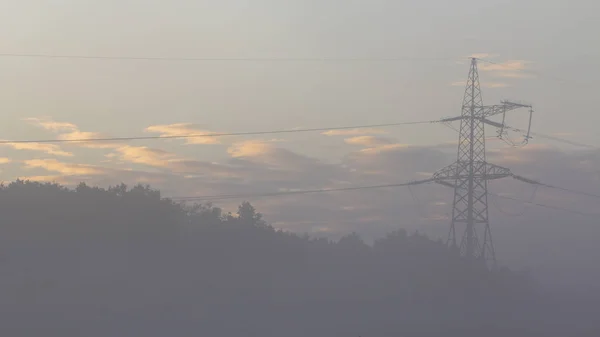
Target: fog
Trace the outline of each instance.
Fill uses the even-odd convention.
[[[0,144],[0,282],[0,334],[8,336],[338,336],[600,336],[597,319],[600,302],[600,209],[600,162],[597,75],[600,71],[598,0],[460,0],[456,1],[328,0],[125,1],[31,0],[3,2],[0,6],[3,31],[0,58]],[[447,241],[452,215],[453,189],[432,182],[406,187],[403,183],[431,178],[436,171],[457,161],[457,123],[440,123],[440,118],[460,116],[462,96],[472,93],[471,124],[479,97],[486,107],[505,99],[533,103],[533,125],[527,111],[510,111],[503,143],[496,135],[501,116],[476,133],[486,141],[485,161],[542,184],[506,178],[489,182],[489,219],[498,265],[491,269],[463,258]],[[482,95],[466,90],[468,62],[477,58]],[[533,132],[526,147],[521,145],[528,122]]]
[[[549,291],[538,284],[529,274],[502,268],[491,272],[483,266],[467,263],[441,241],[433,240],[422,234],[398,228],[368,245],[356,233],[334,240],[276,230],[250,203],[244,203],[232,214],[210,205],[183,205],[161,197],[160,192],[147,187],[117,185],[106,190],[81,184],[74,190],[57,185],[16,181],[0,189],[1,228],[3,277],[0,282],[3,333],[12,336],[132,336],[197,335],[238,336],[423,336],[427,335],[472,336],[545,336],[554,335],[587,336],[596,326],[594,310],[600,299],[590,294]]]

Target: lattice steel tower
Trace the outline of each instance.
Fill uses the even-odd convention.
[[[530,108],[530,125],[532,110],[530,105],[515,103],[504,101],[501,105],[484,106],[480,86],[476,58],[471,59],[470,70],[463,99],[461,116],[442,120],[448,122],[460,120],[460,128],[457,161],[449,166],[435,173],[433,179],[438,183],[454,188],[454,195],[452,221],[448,238],[448,244],[459,250],[461,255],[470,260],[482,262],[491,267],[495,267],[496,260],[489,220],[488,205],[487,181],[511,176],[511,170],[486,162],[485,123],[499,128],[498,136],[502,137],[505,129],[505,112],[524,107]],[[504,114],[502,123],[491,121],[488,117]],[[457,236],[458,226],[465,226],[460,241]],[[526,135],[523,143],[527,142],[530,135]]]

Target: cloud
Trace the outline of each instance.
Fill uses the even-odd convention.
[[[24,120],[36,126],[41,127],[47,130],[55,132],[74,131],[78,129],[76,125],[66,122],[57,122],[47,117],[42,118],[25,118]]]
[[[68,144],[86,148],[101,149],[112,149],[123,145],[117,142],[111,142],[75,141],[78,140],[110,138],[102,133],[94,132],[87,132],[81,131],[77,125],[67,122],[57,122],[48,117],[42,118],[27,118],[24,120],[36,126],[40,127],[58,134],[57,139],[69,141]],[[58,148],[59,149],[58,145],[53,145],[55,153]],[[61,154],[52,153],[45,151],[50,154],[60,155]]]
[[[533,76],[532,74],[515,72],[498,72],[494,73],[494,76],[502,78],[515,79],[521,79],[532,78]]]
[[[261,156],[275,151],[275,147],[268,142],[256,140],[250,140],[239,142],[234,144],[228,148],[228,152],[231,156],[235,158],[252,157]]]
[[[186,123],[175,123],[177,124],[159,125],[150,126],[145,129],[146,132],[157,133],[163,137],[190,136],[194,136],[209,135],[214,132],[207,131],[198,129],[194,124]],[[204,136],[202,137],[191,137],[186,139],[186,144],[220,144],[219,140],[215,137]]]
[[[392,151],[398,149],[406,148],[410,147],[410,145],[404,144],[386,144],[384,145],[377,146],[366,148],[361,150],[360,149],[361,153],[370,154],[376,154],[388,151]]]
[[[365,147],[359,151],[362,153],[369,154],[375,154],[396,149],[409,147],[409,145],[397,143],[393,139],[385,137],[365,136],[358,136],[345,139],[346,144],[355,145]]]
[[[0,157],[0,164],[7,164],[12,162],[13,161],[9,158],[4,157]]]
[[[384,130],[373,128],[366,128],[364,129],[357,129],[335,130],[330,130],[322,133],[322,135],[331,136],[347,136],[360,135],[379,134],[383,134],[388,133]]]
[[[78,164],[67,163],[61,162],[55,159],[35,159],[31,160],[25,160],[24,163],[26,169],[30,169],[39,168],[52,172],[57,172],[64,175],[97,175],[104,174],[107,172],[102,168],[90,165]]]
[[[479,70],[491,73],[492,76],[502,78],[510,78],[514,79],[527,78],[532,77],[532,73],[527,73],[527,66],[530,62],[525,61],[521,60],[513,60],[500,63],[487,63],[483,62],[479,64]]]
[[[338,133],[329,135],[346,136],[345,142],[359,147],[339,161],[324,162],[281,147],[286,144],[263,140],[251,140],[232,143],[227,150],[230,157],[218,163],[186,159],[165,151],[150,148],[119,145],[109,156],[115,159],[161,168],[160,172],[118,169],[89,165],[65,163],[52,159],[25,161],[25,168],[47,170],[49,175],[37,175],[29,178],[73,185],[81,181],[102,186],[124,182],[130,185],[139,182],[150,183],[165,195],[176,196],[267,193],[282,190],[296,190],[389,184],[421,179],[454,161],[456,154],[442,147],[422,147],[397,144],[391,139],[374,136],[364,130]],[[282,196],[275,198],[244,198],[219,201],[218,205],[232,211],[239,202],[248,199],[272,222],[287,229],[333,238],[355,231],[368,241],[401,227],[446,239],[452,208],[453,189],[433,184],[405,188],[368,189],[348,192]],[[556,248],[558,243],[570,247],[568,254],[583,256],[598,256],[596,248],[582,245],[582,238],[589,237],[596,219],[587,220],[575,215],[531,206],[526,208],[519,202],[490,197],[490,213],[497,252],[503,263],[544,261],[543,253]],[[506,148],[488,151],[488,162],[508,167],[517,174],[562,186],[597,193],[600,189],[600,151],[563,151],[544,144],[532,144],[522,149]],[[511,196],[520,199],[587,212],[596,211],[597,201],[540,187],[534,198],[530,200],[534,187],[509,179],[489,183],[489,190],[494,194]],[[521,217],[513,218],[503,213],[518,213],[522,208],[527,210]],[[528,261],[517,256],[529,256]],[[449,146],[457,146],[454,140]]]
[[[347,138],[344,140],[347,144],[364,146],[368,147],[381,146],[392,144],[393,142],[391,139],[383,137],[367,136],[356,136],[358,137]]]
[[[203,177],[226,178],[241,178],[247,176],[247,172],[242,168],[224,164],[194,160],[180,159],[182,160],[171,160],[168,167],[173,173],[182,174],[186,174],[186,177],[190,178],[191,177],[196,178]]]
[[[76,145],[82,147],[96,149],[112,149],[117,148],[124,145],[116,141],[112,142],[102,141],[84,141],[91,139],[97,139],[110,138],[98,132],[85,132],[77,130],[67,133],[59,134],[57,139],[70,141],[69,144]],[[82,141],[76,141],[78,140],[84,140]]]
[[[483,71],[518,71],[525,70],[528,62],[520,60],[513,60],[500,63],[483,63],[479,65],[479,69]]]
[[[3,143],[0,145],[11,147],[16,150],[23,150],[43,152],[52,155],[60,156],[65,157],[72,157],[73,153],[68,152],[61,149],[61,147],[55,144],[43,143]]]
[[[123,146],[116,148],[120,160],[132,163],[146,165],[154,167],[169,167],[169,161],[177,158],[178,157],[174,154],[163,150],[150,148],[143,146]]]
[[[483,59],[488,58],[493,58],[497,55],[486,53],[475,53],[468,56],[471,58]]]
[[[69,176],[61,175],[50,175],[44,176],[45,175],[41,175],[37,176],[22,176],[18,178],[24,181],[31,181],[43,183],[54,183],[64,185],[66,186],[71,185],[69,180]]]
[[[509,87],[509,85],[505,83],[493,82],[484,82],[483,86],[487,88],[504,88]]]

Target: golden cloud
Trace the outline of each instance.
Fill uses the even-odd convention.
[[[103,142],[85,141],[88,140],[93,139],[108,138],[100,133],[94,132],[85,132],[77,130],[68,133],[60,134],[57,139],[70,141],[70,144],[73,144],[82,147],[97,149],[112,149],[117,148],[123,146],[123,144],[118,142],[109,142],[101,141]]]
[[[210,137],[209,135],[215,132],[211,132],[195,128],[193,124],[187,123],[175,123],[177,124],[161,125],[156,125],[148,127],[144,130],[147,132],[156,133],[160,134],[160,136],[165,137],[190,136],[195,136],[186,139],[187,144],[220,144],[219,140],[215,137]]]
[[[73,131],[78,129],[76,125],[66,122],[56,122],[48,118],[25,118],[24,120],[34,125],[44,128],[44,129],[56,132],[63,131]]]
[[[12,162],[12,160],[10,158],[0,157],[0,164],[7,164]]]
[[[520,60],[513,60],[502,63],[495,63],[491,64],[487,63],[483,63],[478,66],[480,70],[492,73],[492,76],[503,78],[514,78],[514,79],[531,77],[531,74],[526,73],[527,67],[528,62]]]
[[[106,170],[102,168],[90,165],[67,163],[61,162],[55,159],[34,159],[24,161],[25,167],[27,169],[41,168],[53,172],[57,172],[64,175],[101,175],[106,173]]]
[[[176,155],[172,153],[163,150],[150,148],[143,146],[122,146],[117,148],[118,156],[122,161],[138,164],[142,164],[155,167],[166,167],[169,165],[169,161],[176,159]]]
[[[354,145],[362,146],[366,148],[360,150],[361,153],[370,154],[376,154],[401,148],[406,148],[410,146],[408,144],[404,144],[396,143],[392,140],[388,138],[383,137],[367,136],[359,136],[348,138],[344,140],[347,144]]]
[[[487,53],[475,53],[468,56],[471,58],[475,58],[479,59],[488,58],[494,57],[494,55]]]
[[[68,184],[68,179],[66,179],[66,176],[54,175],[50,175],[46,176],[26,176],[20,177],[18,178],[25,181],[29,181],[45,183],[54,183],[66,185]]]
[[[4,143],[0,145],[2,145],[11,147],[16,150],[22,150],[37,151],[46,153],[52,155],[67,157],[72,157],[73,155],[72,153],[62,150],[58,145],[45,143]]]
[[[488,82],[483,84],[483,86],[487,88],[504,88],[509,87],[509,85],[505,83],[491,82]]]
[[[515,72],[497,72],[493,74],[495,75],[494,76],[502,78],[517,79],[521,79],[534,77],[531,74]]]
[[[374,134],[384,134],[387,132],[386,131],[379,129],[372,128],[369,128],[365,129],[357,129],[335,130],[330,130],[322,133],[322,135],[331,136],[354,136]]]
[[[228,153],[233,157],[253,157],[263,155],[271,152],[275,149],[273,145],[263,141],[254,140],[250,140],[233,144],[232,146],[228,148]]]
[[[380,154],[380,153],[394,150],[404,148],[408,148],[411,146],[407,144],[387,144],[385,145],[379,146],[368,148],[367,148],[360,150],[361,153],[370,154]]]
[[[366,147],[381,146],[388,145],[392,144],[392,141],[387,138],[371,136],[358,136],[356,137],[348,138],[343,141],[348,144],[353,145],[368,146]]]
[[[500,63],[495,63],[491,64],[487,63],[483,63],[479,65],[479,69],[483,71],[499,71],[503,72],[510,71],[518,71],[525,70],[528,62],[520,60],[513,60]]]
[[[115,142],[100,142],[84,141],[88,139],[108,138],[105,136],[96,132],[86,132],[80,131],[77,125],[67,122],[56,122],[48,118],[26,118],[25,120],[35,125],[59,134],[57,138],[60,140],[65,140],[74,145],[87,148],[106,149],[110,149],[118,147],[123,145]],[[45,151],[50,154],[55,154],[57,153],[52,153]],[[76,141],[81,140],[83,141]]]

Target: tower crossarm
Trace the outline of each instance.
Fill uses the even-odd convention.
[[[484,117],[475,117],[474,120],[479,120],[489,125],[499,128],[505,128],[504,124],[490,120]],[[445,123],[447,123],[459,120],[465,119],[469,119],[471,117],[465,116],[459,116],[455,117],[447,118],[440,120],[440,122]]]
[[[490,117],[506,113],[507,112],[521,108],[527,108],[532,109],[532,105],[525,104],[512,102],[508,101],[502,101],[501,104],[496,105],[484,106],[477,112],[475,114],[474,118],[482,120],[487,123],[488,122],[487,118]],[[445,118],[440,120],[440,122],[450,122],[472,118],[468,115],[464,115],[460,116]],[[489,125],[497,126],[493,124]]]
[[[451,187],[457,187],[456,182],[465,180],[469,178],[469,172],[465,169],[470,163],[458,161],[440,170],[433,175],[433,180],[437,183]],[[496,165],[485,162],[480,161],[472,163],[477,169],[473,178],[480,180],[492,180],[504,178],[513,176],[509,169]]]
[[[521,108],[527,108],[531,109],[533,107],[530,105],[507,101],[502,101],[500,105],[484,106],[480,116],[484,118],[493,116]]]
[[[498,128],[502,129],[506,126],[504,124],[493,121],[486,118],[480,118],[478,119],[487,124]]]

